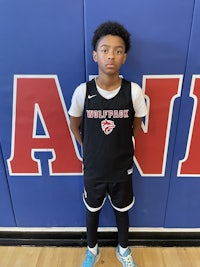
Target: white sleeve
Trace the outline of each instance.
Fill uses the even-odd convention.
[[[133,106],[135,113],[135,117],[143,117],[147,115],[148,111],[147,112],[147,107],[145,101],[144,95],[141,88],[138,84],[132,82],[131,85],[132,98]]]
[[[83,83],[79,85],[75,90],[72,97],[71,104],[70,108],[68,112],[70,116],[79,117],[81,117],[83,113],[84,107],[85,98],[86,94],[86,83]]]

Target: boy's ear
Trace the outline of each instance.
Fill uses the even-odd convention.
[[[93,59],[96,63],[97,61],[97,55],[96,51],[93,51]]]

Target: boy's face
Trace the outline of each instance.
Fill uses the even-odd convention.
[[[125,62],[126,58],[125,48],[125,44],[122,38],[118,36],[108,35],[106,35],[99,40],[96,51],[93,51],[93,57],[94,61],[98,63],[99,71],[99,75],[100,73],[109,74],[118,74],[121,66]]]

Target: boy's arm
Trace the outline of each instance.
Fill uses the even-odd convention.
[[[70,128],[76,139],[81,146],[82,144],[82,139],[80,129],[82,118],[83,117],[76,117],[70,116]]]
[[[133,127],[133,135],[135,138],[138,134],[141,128],[142,118],[140,117],[136,117],[134,118]]]

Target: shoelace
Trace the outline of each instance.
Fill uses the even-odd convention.
[[[129,256],[122,257],[122,258],[127,266],[128,267],[135,267],[135,264],[134,263],[131,255],[127,255]]]

